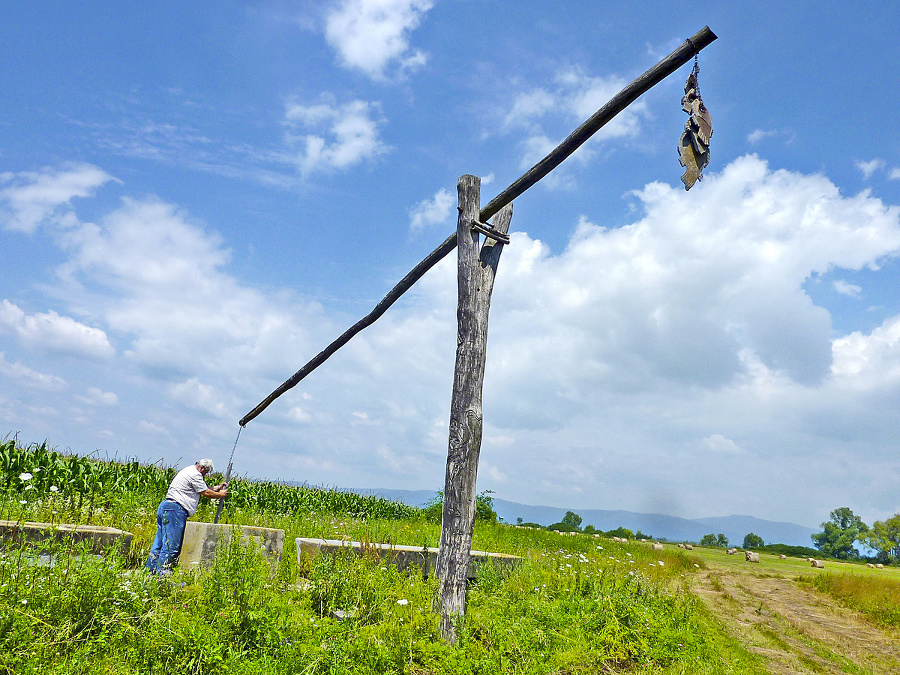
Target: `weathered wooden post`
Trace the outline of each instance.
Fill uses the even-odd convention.
[[[477,472],[482,438],[482,394],[485,366],[490,303],[496,272],[512,213],[512,203],[496,214],[492,228],[478,222],[480,207],[480,178],[466,174],[458,180],[459,210],[457,230],[458,250],[458,326],[456,359],[450,415],[449,443],[442,513],[442,533],[435,573],[439,580],[437,603],[441,618],[441,633],[447,641],[456,642],[456,620],[464,614],[467,576],[475,517]],[[482,247],[480,232],[493,232],[487,236]]]

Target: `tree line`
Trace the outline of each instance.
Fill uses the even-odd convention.
[[[813,553],[841,560],[855,560],[861,557],[856,545],[858,543],[874,551],[876,560],[888,564],[900,561],[900,512],[882,521],[877,521],[870,527],[847,506],[832,510],[827,521],[821,524],[823,531],[811,535],[814,548],[781,544],[765,544],[763,538],[752,532],[745,536],[742,543],[743,549],[760,549],[775,553],[805,557]],[[525,523],[521,517],[517,519],[517,525],[543,529],[621,537],[628,539],[651,539],[651,536],[622,527],[607,531],[598,530],[592,525],[581,527],[583,521],[580,515],[568,510],[560,522],[545,526],[535,523]],[[699,542],[700,546],[729,547],[729,539],[722,533],[710,533],[703,536]]]

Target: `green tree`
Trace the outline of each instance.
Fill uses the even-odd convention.
[[[722,532],[717,535],[716,545],[720,547],[726,548],[729,544],[729,540]]]
[[[746,549],[759,548],[765,545],[762,537],[751,532],[745,535],[743,542],[743,548]]]
[[[570,526],[575,530],[579,529],[582,522],[582,517],[578,515],[571,511],[567,511],[561,522],[566,525]]]
[[[699,542],[701,546],[713,547],[717,546],[717,539],[715,534],[710,533],[703,536]]]
[[[629,540],[634,539],[634,534],[629,528],[621,527],[604,532],[607,537],[617,537],[624,538]]]
[[[876,550],[879,560],[889,562],[900,558],[900,512],[883,521],[876,521],[871,528],[860,537],[860,541],[869,547]]]
[[[855,515],[849,507],[842,507],[831,511],[829,520],[821,524],[823,532],[811,535],[815,547],[824,554],[839,559],[849,559],[858,557],[858,553],[854,547],[854,543],[869,529],[859,516]]]
[[[490,495],[494,492],[490,490],[485,490],[476,496],[476,520],[496,523],[498,519],[497,513],[493,509],[493,499]],[[442,518],[443,491],[438,491],[433,499],[422,507],[423,514],[427,519],[440,522]]]
[[[520,525],[520,527],[523,523],[523,518],[521,517],[517,517],[517,525]]]

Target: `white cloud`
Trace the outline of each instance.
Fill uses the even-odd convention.
[[[747,139],[749,143],[754,144],[758,143],[763,140],[775,136],[780,132],[770,130],[766,131],[761,129],[756,129],[748,135]]]
[[[292,147],[300,146],[292,160],[304,176],[319,171],[343,170],[385,154],[390,149],[380,137],[379,128],[384,122],[379,113],[377,105],[358,100],[342,105],[336,104],[329,95],[325,95],[321,103],[310,105],[293,102],[286,107],[285,121],[290,129],[287,140]]]
[[[81,399],[92,404],[98,404],[106,406],[117,406],[119,401],[117,394],[110,392],[105,392],[96,387],[90,387],[87,391],[87,396]]]
[[[239,284],[223,270],[230,257],[219,238],[172,205],[153,199],[128,199],[94,223],[79,223],[72,213],[66,230],[53,230],[54,239],[69,259],[57,269],[51,292],[56,303],[89,310],[95,329],[53,311],[30,315],[9,301],[0,301],[0,333],[11,334],[33,351],[63,353],[100,361],[106,377],[123,377],[131,391],[136,387],[151,397],[147,407],[173,406],[182,425],[197,411],[204,412],[207,419],[238,418],[247,404],[247,392],[266,392],[296,368],[297,355],[306,353],[333,338],[331,319],[322,315],[321,307],[284,292],[268,297],[254,289]],[[90,378],[80,385],[89,391],[83,402],[111,405],[116,394],[101,391]],[[59,384],[15,366],[6,368],[6,373],[45,386]],[[217,431],[190,423],[184,433],[215,436]],[[114,330],[124,348],[116,355],[106,335]],[[20,405],[17,416],[40,421],[40,414]],[[131,400],[116,413],[124,420],[133,413]],[[320,420],[328,420],[328,413],[318,415]]]
[[[521,231],[504,250],[493,297],[484,402],[484,463],[479,489],[503,486],[503,498],[532,503],[596,501],[636,510],[667,504],[696,517],[715,495],[713,485],[731,484],[743,511],[791,518],[804,494],[788,478],[811,452],[820,458],[809,479],[840,465],[863,443],[871,460],[852,478],[858,482],[891,452],[892,414],[874,415],[900,397],[900,317],[873,331],[834,339],[830,316],[804,292],[804,283],[815,274],[868,267],[877,275],[879,261],[900,251],[900,211],[865,192],[847,198],[824,176],[772,170],[755,156],[734,161],[689,192],[656,182],[636,192],[642,215],[620,228],[602,228],[581,217],[567,248],[557,252]],[[155,200],[125,200],[120,207],[92,224],[69,227],[59,240],[70,257],[55,295],[75,305],[90,306],[96,319],[129,346],[114,364],[154,402],[135,414],[121,401],[116,411],[156,442],[196,440],[198,449],[221,439],[224,418],[236,419],[347,325],[314,303],[247,287],[227,273],[228,253],[219,239],[174,206]],[[450,256],[430,271],[407,296],[311,378],[276,402],[241,440],[241,452],[254,457],[252,473],[265,476],[296,466],[316,482],[355,486],[439,485],[443,479],[456,337],[456,265]],[[776,455],[783,470],[773,477],[766,463]],[[766,475],[766,491],[753,488]]]
[[[865,179],[868,179],[877,171],[885,169],[885,162],[881,159],[874,159],[869,161],[864,161],[858,160],[854,162],[855,166],[863,173]]]
[[[867,335],[857,331],[838,339],[834,340],[833,349],[834,356],[832,370],[835,376],[842,378],[852,378],[857,386],[875,386],[888,382],[900,382],[900,317],[894,317]]]
[[[455,197],[442,187],[432,198],[423,200],[410,210],[410,230],[417,231],[423,229],[427,226],[449,224],[454,209]]]
[[[212,386],[201,383],[197,377],[193,377],[183,382],[170,385],[169,390],[170,398],[174,401],[217,418],[224,418],[228,416],[229,407],[222,401],[220,396]]]
[[[769,130],[757,129],[750,133],[747,138],[747,142],[751,144],[757,144],[767,139],[783,137],[785,144],[791,144],[796,138],[796,133],[787,128],[781,129]]]
[[[67,388],[67,383],[63,378],[38,372],[19,362],[11,363],[6,360],[4,352],[0,352],[0,375],[13,381],[16,385],[43,391],[61,391]]]
[[[739,454],[743,450],[733,441],[720,434],[714,434],[701,440],[704,448],[715,454]]]
[[[0,304],[0,332],[14,335],[24,346],[34,350],[70,354],[94,360],[103,360],[111,358],[115,353],[104,331],[84,325],[69,317],[61,316],[54,311],[29,315],[17,306],[4,299]]]
[[[532,91],[521,93],[515,97],[512,107],[503,121],[506,127],[520,127],[531,128],[535,125],[535,121],[553,109],[557,104],[557,98],[542,88],[538,88]]]
[[[287,417],[301,423],[308,423],[312,421],[312,417],[309,413],[299,406],[293,406],[288,412]]]
[[[138,429],[144,433],[170,438],[171,434],[167,428],[146,420],[141,420],[138,425]]]
[[[0,198],[0,222],[4,228],[29,233],[54,214],[58,214],[61,207],[70,206],[73,198],[91,196],[97,188],[114,178],[97,167],[89,164],[69,163],[58,169],[46,168],[38,172],[6,173],[0,175]]]
[[[555,148],[565,135],[571,132],[573,123],[581,124],[610,100],[628,83],[618,76],[596,77],[590,76],[578,69],[570,69],[556,74],[553,87],[539,87],[517,94],[508,112],[504,116],[501,127],[505,130],[524,129],[529,133],[521,144],[523,150],[519,168],[530,168]],[[616,116],[595,134],[594,140],[633,139],[640,135],[642,121],[648,114],[646,102],[637,101]],[[541,183],[550,189],[571,188],[574,182],[567,172],[557,170]],[[593,158],[596,146],[590,143],[582,146],[572,157],[586,164]]]
[[[889,175],[889,179],[894,180],[900,180],[900,167],[894,167],[890,170]]]
[[[422,67],[427,61],[427,55],[419,49],[410,49],[409,34],[419,26],[425,14],[433,5],[432,0],[342,0],[326,17],[325,35],[329,44],[337,50],[342,64],[346,67],[359,70],[375,80],[385,80],[385,72],[391,64],[397,64],[400,73],[411,71]]]
[[[855,298],[859,298],[862,290],[863,289],[859,286],[848,282],[844,280],[838,280],[833,283],[833,289],[840,294]]]

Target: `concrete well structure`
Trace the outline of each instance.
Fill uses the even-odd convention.
[[[296,538],[296,545],[298,564],[302,564],[304,557],[322,554],[339,555],[347,552],[359,556],[367,556],[384,564],[395,564],[401,571],[415,566],[427,577],[435,566],[439,549],[435,548],[409,546],[330,539],[308,538]],[[467,577],[476,580],[479,565],[489,562],[502,565],[512,565],[521,558],[513,555],[472,550]]]
[[[182,567],[200,564],[207,566],[212,565],[218,546],[227,546],[236,531],[240,531],[241,541],[246,544],[253,544],[261,548],[266,556],[274,562],[279,561],[282,555],[285,535],[284,530],[251,526],[241,526],[187,521],[179,562]]]
[[[36,522],[0,520],[0,543],[4,546],[17,546],[24,543],[35,548],[40,548],[51,542],[67,541],[77,545],[87,541],[89,552],[95,554],[102,554],[112,547],[118,547],[123,554],[127,553],[134,534],[110,527],[91,525],[57,524]]]

